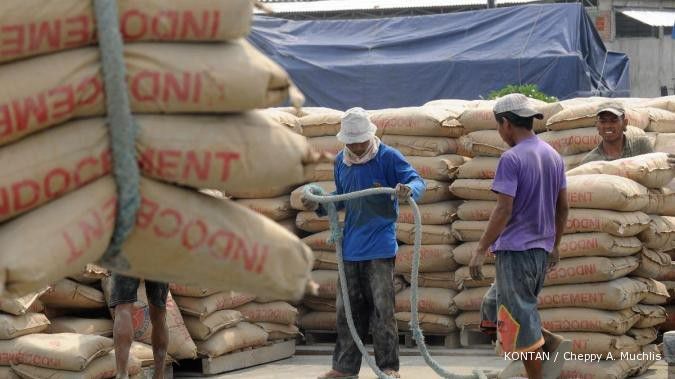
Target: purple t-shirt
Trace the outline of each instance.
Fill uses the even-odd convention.
[[[555,242],[555,216],[557,200],[560,190],[566,188],[566,179],[563,159],[551,146],[537,137],[537,135],[522,141],[512,148],[506,151],[500,158],[492,188],[494,192],[514,197],[512,215],[506,227],[491,248],[493,252],[506,250],[521,251],[538,248],[551,252]]]

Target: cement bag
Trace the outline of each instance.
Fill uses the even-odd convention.
[[[455,272],[432,272],[430,273],[418,273],[418,284],[420,287],[431,288],[442,288],[449,289],[457,291],[461,289],[455,282]],[[407,282],[411,283],[412,278],[410,273],[404,273],[403,276]]]
[[[458,179],[493,179],[495,176],[499,158],[489,157],[482,157],[478,156],[468,161],[461,166],[459,168],[457,176]]]
[[[458,99],[438,99],[427,102],[422,106],[438,107],[446,109],[460,109],[468,107],[475,107],[475,101]]]
[[[24,296],[20,297],[4,296],[0,296],[0,311],[14,315],[23,315],[30,311],[32,312],[31,307],[32,308],[34,303],[39,302],[38,298],[45,292],[49,289],[48,288],[44,288],[37,292],[28,294]]]
[[[424,180],[426,189],[422,197],[417,203],[419,205],[436,203],[449,200],[454,200],[459,199],[451,194],[450,189],[447,182],[441,182],[434,180],[426,179]]]
[[[486,229],[488,221],[464,221],[460,220],[452,223],[452,234],[457,241],[470,242],[475,241],[479,241],[483,233]]]
[[[655,138],[654,147],[655,151],[668,153],[675,154],[675,133],[658,133]]]
[[[304,194],[305,186],[302,186],[292,191],[290,198],[291,206],[294,209],[302,211],[308,211],[307,207],[304,207],[301,201],[302,195]],[[310,184],[316,185],[323,189],[327,193],[335,192],[336,190],[335,181],[328,181],[326,182],[315,182]]]
[[[7,366],[0,366],[0,378],[7,379],[21,379],[21,377],[16,374],[12,369],[11,367]]]
[[[602,257],[621,257],[633,255],[642,250],[642,244],[638,238],[634,237],[621,237],[613,236],[607,233],[576,233],[563,235],[559,247],[560,258],[585,257],[601,256]]]
[[[305,138],[290,131],[258,112],[250,112],[235,115],[219,116],[140,116],[136,118],[140,126],[137,142],[140,167],[145,176],[190,187],[216,189],[236,198],[270,198],[287,194],[299,185],[308,181],[313,174],[313,165],[321,157],[312,151]]]
[[[423,157],[411,156],[405,157],[408,162],[423,179],[431,179],[441,181],[447,181],[454,178],[459,168],[470,159],[459,155],[441,155],[434,157]]]
[[[671,259],[668,254],[657,252],[646,248],[642,250],[639,256],[639,266],[632,274],[632,275],[645,278],[657,278],[668,273],[671,269]]]
[[[273,108],[268,108],[260,110],[261,113],[275,122],[282,125],[294,133],[302,135],[302,128],[298,117],[290,113],[277,110]]]
[[[640,353],[640,346],[633,338],[625,335],[617,336],[601,333],[577,332],[562,332],[557,333],[564,338],[572,341],[572,352],[576,354],[600,354],[605,359],[609,353],[618,358],[621,356],[621,353]]]
[[[425,245],[447,245],[456,243],[457,241],[453,235],[451,225],[422,225],[421,230],[421,243]],[[396,223],[396,239],[406,244],[414,244],[415,225],[413,224]]]
[[[317,297],[311,296],[305,296],[303,299],[303,305],[310,309],[310,310],[322,312],[336,312],[336,299],[325,299]]]
[[[637,235],[648,227],[650,223],[650,217],[641,212],[623,212],[595,209],[570,209],[564,233],[595,232],[604,232],[616,236],[628,237]]]
[[[314,263],[313,270],[337,270],[337,257],[335,251],[329,251],[313,250],[314,258]]]
[[[104,123],[97,119],[88,119],[74,122],[56,128],[48,133],[41,133],[19,142],[0,149],[0,161],[5,162],[0,177],[0,194],[3,204],[0,208],[0,222],[35,208],[49,201],[83,186],[92,181],[110,172],[112,163],[109,148],[108,132]]]
[[[454,319],[448,316],[426,313],[418,313],[419,326],[425,334],[448,334],[457,330]],[[410,312],[397,312],[395,315],[399,330],[410,331],[410,324],[412,317]]]
[[[473,105],[473,107],[467,106],[460,117],[460,121],[467,132],[471,132],[481,130],[496,130],[498,126],[496,122],[493,110],[495,100],[483,100],[478,103]],[[544,120],[535,119],[533,125],[533,129],[538,132],[545,130],[546,126],[546,120],[553,114],[558,112],[561,108],[557,103],[550,104],[534,99],[529,99],[533,107],[544,114]]]
[[[328,230],[330,229],[330,224],[328,216],[319,216],[313,211],[303,211],[296,214],[295,224],[300,230],[305,231],[311,233],[316,233]],[[345,215],[345,211],[342,210],[338,212],[339,223],[344,224]]]
[[[456,218],[457,208],[463,202],[459,201],[446,201],[430,204],[423,204],[418,206],[421,218],[421,223],[424,225],[444,225],[451,224]],[[400,204],[399,208],[398,221],[400,223],[414,224],[414,215],[411,206],[407,204]]]
[[[675,133],[675,114],[671,111],[661,109],[653,108],[646,108],[649,115],[649,125],[645,130],[649,132],[670,133]]]
[[[38,300],[37,300],[28,308],[28,312],[37,313],[43,313],[45,310],[45,308],[43,304]]]
[[[655,214],[665,216],[675,216],[675,191],[669,188],[664,188],[660,189],[648,189],[649,202],[647,207],[642,211],[648,214]]]
[[[178,306],[174,300],[173,296],[169,293],[167,298],[166,307],[166,319],[169,335],[169,341],[167,353],[176,359],[192,359],[196,357],[196,347],[185,326],[184,321]],[[133,304],[132,315],[132,321],[134,332],[134,340],[145,343],[151,344],[152,330],[148,301],[145,289],[145,283],[141,282],[137,291],[137,301]],[[103,279],[102,284],[107,303],[110,303],[112,280],[108,279]],[[111,313],[114,319],[114,309],[111,309]]]
[[[663,109],[661,110],[675,111],[675,96],[664,96],[660,97],[643,99],[636,104],[636,106]]]
[[[296,210],[292,209],[290,202],[290,195],[283,195],[279,197],[264,199],[244,199],[236,200],[236,202],[247,207],[252,210],[269,218],[275,221],[281,221],[295,216],[297,212]]]
[[[63,333],[61,334],[32,334],[23,336],[16,339],[14,345],[16,354],[14,363],[61,370],[82,371],[95,359],[106,355],[113,350],[113,339],[99,336]]]
[[[11,368],[23,378],[38,378],[61,379],[101,378],[114,378],[117,372],[116,365],[116,360],[114,351],[94,360],[83,370],[78,372],[74,371],[52,369],[50,368],[37,367],[33,365],[23,364],[15,365]],[[130,377],[135,377],[141,373],[142,362],[130,354],[128,362],[127,371]]]
[[[216,311],[227,309],[234,309],[240,306],[253,301],[255,296],[248,294],[229,291],[224,291],[202,298],[197,298],[177,296],[175,298],[176,303],[183,314],[204,319]]]
[[[478,200],[469,200],[460,205],[457,210],[457,215],[460,220],[467,221],[488,221],[493,211],[496,206],[496,201]]]
[[[59,333],[71,333],[89,335],[96,335],[108,337],[112,337],[113,333],[113,321],[109,319],[98,318],[94,319],[74,317],[58,317],[50,320],[50,324],[46,333],[54,334]]]
[[[565,165],[565,170],[570,170],[575,168],[579,166],[583,161],[588,153],[584,151],[584,153],[572,155],[564,156],[562,157]]]
[[[7,340],[12,339],[29,334],[40,333],[49,327],[50,322],[44,314],[34,313],[29,313],[19,316],[4,314],[0,314],[0,340]]]
[[[100,284],[100,280],[109,276],[110,272],[106,269],[97,265],[93,264],[87,264],[81,272],[76,275],[71,275],[70,278],[75,281],[81,284],[91,285]]]
[[[503,141],[497,130],[483,130],[469,133],[469,134],[460,138],[459,142],[464,149],[476,156],[498,157],[511,147],[507,143]]]
[[[458,311],[452,299],[456,296],[456,292],[450,289],[434,288],[428,288],[418,287],[418,308],[419,312],[436,314],[448,316],[456,314]],[[410,303],[411,289],[408,288],[397,294],[395,298],[395,312],[411,312]]]
[[[299,324],[301,329],[306,330],[323,330],[334,331],[336,328],[336,312],[311,312],[304,315],[300,318]]]
[[[664,307],[659,306],[655,305],[650,305],[638,304],[630,308],[631,310],[641,317],[640,318],[639,321],[632,327],[637,328],[647,328],[657,326],[661,324],[666,321],[669,313]]]
[[[478,245],[477,241],[472,242],[468,242],[460,244],[453,250],[453,259],[460,265],[468,266],[470,262],[472,254],[476,249]],[[484,264],[494,264],[495,260],[494,254],[488,252],[485,259]]]
[[[675,176],[675,172],[668,163],[668,158],[666,153],[653,153],[610,161],[600,161],[590,162],[571,170],[566,173],[567,176],[598,174],[603,174],[621,176],[637,182],[648,188],[660,188],[666,186]]]
[[[249,303],[239,307],[236,309],[245,317],[247,321],[256,323],[259,322],[268,322],[280,324],[295,324],[297,320],[298,311],[296,308],[285,302],[277,301],[278,302],[260,303]]]
[[[551,130],[559,130],[574,129],[594,126],[597,118],[596,113],[602,103],[596,102],[587,102],[584,104],[574,105],[567,107],[550,117],[547,122],[547,127]],[[638,108],[632,109],[626,106],[625,111],[625,117],[628,121],[628,124],[643,130],[647,128],[650,122],[648,113],[645,109]]]
[[[469,312],[462,312],[456,316],[455,321],[456,325],[458,329],[479,329],[481,321],[481,315],[479,311],[473,311]]]
[[[675,280],[675,262],[670,261],[672,262],[671,263],[669,270],[664,270],[656,279],[660,281],[671,281]],[[668,254],[666,255],[672,255],[672,253]]]
[[[311,273],[312,280],[314,280],[319,286],[317,297],[328,299],[336,299],[337,295],[338,287],[338,272],[330,270],[316,270]]]
[[[116,201],[116,188],[112,177],[104,177],[78,190],[39,208],[14,220],[4,223],[0,229],[0,246],[3,246],[3,254],[0,254],[0,278],[4,277],[5,295],[21,296],[45,287],[67,276],[76,274],[88,263],[97,261],[103,254],[109,243],[114,224]],[[44,228],[53,224],[59,227]],[[29,237],[25,231],[30,231]]]
[[[457,179],[449,187],[451,193],[460,198],[468,200],[480,200],[497,201],[497,194],[492,191],[491,188],[493,183],[493,179]]]
[[[562,155],[569,156],[589,152],[595,148],[602,142],[602,138],[595,127],[584,128],[558,131],[551,131],[539,134],[539,138],[550,145]],[[629,126],[624,134],[631,137],[644,136],[645,134],[642,130]]]
[[[483,287],[488,286],[494,282],[496,275],[496,270],[494,264],[485,264],[482,268],[484,279],[480,280],[475,280],[470,277],[470,271],[468,266],[463,266],[455,271],[455,283],[458,288],[466,288]]]
[[[658,333],[656,328],[634,328],[627,331],[626,335],[627,335],[635,339],[636,343],[641,346],[647,345],[653,342],[657,339]]]
[[[244,290],[253,294],[263,294],[281,299],[299,299],[304,292],[312,265],[311,250],[295,236],[271,220],[229,200],[216,199],[207,195],[145,179],[141,179],[142,198],[135,228],[123,246],[123,255],[129,262],[131,268],[125,275],[217,289]],[[159,260],[172,263],[159,266],[155,263]]]
[[[453,271],[459,267],[453,258],[453,253],[454,245],[420,245],[420,257],[419,272],[423,273],[438,272],[444,272]],[[408,245],[403,245],[399,247],[395,260],[395,272],[400,273],[411,273],[414,251],[414,246]]]
[[[666,216],[650,215],[651,221],[648,227],[637,236],[644,242],[645,247],[662,251],[666,251],[675,249],[675,217],[671,216]]]
[[[174,296],[189,297],[194,297],[201,298],[209,296],[219,292],[219,291],[211,289],[206,289],[195,287],[181,285],[173,283],[170,283],[169,288],[171,292]]]
[[[236,326],[218,331],[206,341],[201,341],[197,342],[199,355],[211,358],[221,356],[239,349],[264,345],[268,338],[268,333],[261,328],[248,322],[239,322]]]
[[[632,256],[626,257],[609,258],[603,257],[589,257],[569,258],[561,260],[559,264],[546,274],[545,285],[584,283],[604,282],[625,276],[634,271],[639,266],[639,258]]]
[[[648,290],[648,294],[641,302],[641,304],[647,304],[651,305],[666,304],[670,297],[667,286],[663,283],[657,280],[650,278],[646,278],[634,276],[633,275],[632,279],[637,280],[643,283],[647,286]]]
[[[310,108],[303,108],[307,113],[300,116],[299,120],[302,128],[303,135],[307,137],[334,136],[340,131],[341,119],[344,113],[342,111],[325,108]]]
[[[659,324],[658,327],[660,331],[665,332],[675,330],[675,306],[671,305],[667,305],[665,309],[667,316],[666,320]]]
[[[245,37],[250,30],[252,10],[251,2],[246,0],[218,0],[202,1],[191,4],[166,1],[142,1],[118,0],[119,28],[123,39],[128,42],[145,41],[221,41]],[[25,57],[48,53],[90,45],[96,42],[96,21],[93,3],[74,0],[63,0],[56,3],[42,0],[30,0],[6,6],[1,13],[0,25],[9,32],[16,33],[17,38],[5,38],[0,46],[1,56],[0,62],[5,62]],[[36,14],[35,9],[41,10]],[[27,38],[29,31],[31,38]]]
[[[449,154],[455,154],[464,155],[458,146],[457,139],[444,137],[405,136],[395,135],[384,135],[381,139],[383,143],[392,147],[400,151],[403,155],[410,156],[417,156],[432,157]]]
[[[51,286],[49,290],[40,297],[40,301],[45,305],[52,308],[88,309],[98,309],[105,308],[106,303],[102,291],[85,285],[79,284],[69,279],[63,279]]]
[[[242,39],[226,43],[210,44],[183,44],[149,43],[127,44],[124,49],[130,105],[134,113],[214,113],[235,112],[271,106],[282,102],[287,98],[290,85],[289,78],[283,69]],[[92,47],[68,51],[0,66],[0,83],[11,83],[18,78],[23,78],[22,86],[0,92],[0,113],[4,114],[0,128],[0,144],[5,144],[37,131],[70,119],[105,114],[104,95],[98,48]],[[37,81],[34,72],[51,72]]]
[[[552,309],[543,309],[539,311],[540,316],[543,328],[555,333],[560,332],[599,332],[614,335],[620,335],[624,334],[640,319],[639,315],[629,309],[617,311],[611,311],[595,309],[569,308],[557,308]]]
[[[189,316],[184,316],[185,325],[192,338],[196,341],[204,341],[220,330],[232,327],[244,320],[243,314],[236,310],[221,310],[213,313],[203,319],[203,320],[197,317]]]
[[[330,163],[319,163],[313,166],[314,168],[313,174],[310,181],[334,181],[334,163]]]
[[[337,139],[334,134],[330,136],[315,137],[307,138],[307,142],[311,148],[313,150],[319,153],[327,154],[336,155],[344,148],[344,144]]]
[[[643,186],[629,179],[617,176],[599,174],[570,176],[567,179],[567,195],[570,208],[585,208],[624,211],[638,211],[643,209],[647,206],[649,201],[647,189]]]
[[[538,309],[569,307],[574,307],[613,310],[619,310],[629,308],[641,301],[647,295],[647,286],[641,282],[626,278],[620,278],[608,282],[594,283],[572,284],[561,285],[544,287],[538,298]]]
[[[152,347],[146,344],[134,341],[131,346],[130,351],[130,356],[133,356],[140,361],[142,367],[148,367],[154,365],[154,359],[153,354]],[[170,364],[175,361],[167,354],[166,358],[165,363]]]
[[[309,246],[313,250],[321,250],[334,252],[336,251],[334,243],[329,243],[328,240],[331,234],[330,231],[324,231],[322,232],[316,233],[308,236],[302,239],[302,242]]]
[[[404,107],[371,111],[370,115],[370,119],[384,135],[395,135],[456,138],[460,136],[464,133],[464,129],[458,119],[460,112],[452,110],[448,108],[436,107]]]
[[[263,322],[258,322],[254,324],[261,328],[268,333],[268,341],[283,340],[294,338],[301,334],[297,326],[293,325],[286,325],[273,323]]]

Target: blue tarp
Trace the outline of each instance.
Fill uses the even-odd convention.
[[[307,98],[306,105],[328,107],[342,110],[355,106],[373,109],[421,105],[430,100],[443,98],[466,99],[485,98],[492,91],[510,84],[537,84],[542,91],[561,99],[588,96],[628,97],[629,89],[628,59],[625,54],[608,52],[581,4],[546,4],[424,16],[347,20],[296,21],[256,15],[250,41],[289,72],[294,81]]]

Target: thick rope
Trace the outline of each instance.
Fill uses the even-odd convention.
[[[128,269],[130,264],[121,256],[121,246],[134,227],[137,212],[140,205],[139,187],[140,183],[140,175],[136,159],[135,141],[138,128],[131,113],[126,82],[126,76],[123,52],[123,43],[119,28],[117,1],[113,0],[94,0],[94,4],[97,23],[97,31],[106,99],[107,119],[112,151],[113,171],[117,188],[117,212],[114,231],[109,246],[100,262],[108,268],[117,271]]]
[[[339,225],[339,220],[335,202],[346,201],[362,197],[383,194],[396,196],[395,188],[375,188],[338,195],[325,195],[325,191],[317,185],[310,184],[305,187],[304,196],[309,200],[323,204],[328,213],[330,224],[331,235],[329,242],[335,243],[341,292],[348,326],[353,339],[364,359],[379,379],[393,379],[378,368],[374,360],[368,353],[354,326],[349,296],[346,284],[346,278],[342,253],[342,231]],[[410,325],[413,337],[426,363],[440,376],[447,379],[486,379],[486,374],[475,369],[473,374],[469,375],[454,374],[444,369],[431,356],[425,343],[423,333],[419,326],[418,303],[418,276],[420,256],[421,236],[421,218],[418,206],[411,196],[406,199],[413,211],[415,228],[414,251],[411,278],[411,320]]]

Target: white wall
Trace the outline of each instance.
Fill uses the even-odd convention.
[[[661,39],[653,38],[618,38],[611,42],[604,42],[610,51],[625,52],[630,60],[629,65],[632,97],[653,97],[660,96],[660,86],[668,86],[669,94],[673,94],[675,71],[675,51],[673,47],[675,40],[668,35]]]

